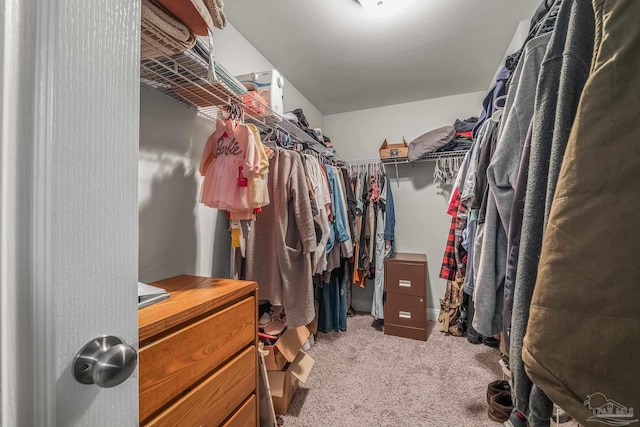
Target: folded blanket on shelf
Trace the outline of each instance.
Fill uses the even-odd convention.
[[[222,0],[205,0],[204,2],[211,15],[213,19],[214,26],[222,30],[226,25],[226,17],[223,12],[224,4]]]
[[[188,28],[181,22],[162,8],[149,0],[142,0],[141,59],[150,59],[177,54],[191,48],[195,43],[195,38]]]

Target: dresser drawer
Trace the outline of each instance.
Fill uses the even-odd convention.
[[[406,295],[422,296],[426,296],[426,265],[418,263],[409,263],[397,262],[392,259],[385,262],[385,287],[387,292]]]
[[[255,395],[251,395],[251,397],[228,419],[223,425],[223,427],[256,427],[257,423],[257,400]]]
[[[426,297],[407,295],[403,295],[387,293],[387,298],[385,306],[385,326],[388,324],[415,328],[426,329]]]
[[[255,346],[251,346],[218,371],[206,379],[199,385],[146,425],[150,427],[173,427],[180,426],[217,427],[227,419],[255,390],[255,381],[257,369],[257,352]]]
[[[214,313],[165,337],[142,348],[139,354],[139,378],[140,420],[144,421],[163,406],[182,394],[193,385],[248,345],[255,343],[256,329],[256,305],[255,297],[251,296],[223,310]],[[255,387],[255,372],[249,372],[250,383]],[[249,392],[243,396],[242,400],[248,396]]]

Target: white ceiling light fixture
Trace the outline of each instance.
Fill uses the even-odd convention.
[[[364,9],[369,10],[377,10],[381,9],[384,5],[384,0],[356,0]]]

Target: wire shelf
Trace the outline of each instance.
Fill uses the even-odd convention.
[[[428,154],[424,157],[414,161],[410,161],[406,158],[386,158],[380,160],[385,164],[411,164],[430,161],[436,161],[442,159],[464,158],[469,150],[460,150],[456,151],[436,152]]]
[[[383,163],[381,159],[379,158],[368,158],[364,159],[361,159],[345,160],[345,163],[351,165],[361,165],[378,164]]]
[[[245,121],[254,124],[264,130],[276,129],[289,135],[294,141],[302,144],[321,155],[336,162],[341,161],[334,151],[324,146],[293,123],[289,121],[253,96],[229,73],[219,64],[215,63],[213,71],[208,62],[193,49],[171,55],[167,55],[143,38],[142,43],[142,50],[147,56],[141,60],[141,84],[146,87],[172,98],[194,109],[201,115],[214,121],[218,118],[220,111],[228,106],[241,106],[244,112]]]

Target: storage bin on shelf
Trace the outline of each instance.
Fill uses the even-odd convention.
[[[379,154],[381,159],[406,159],[408,155],[408,145],[404,137],[402,143],[395,143],[391,144],[385,139],[379,150]]]

